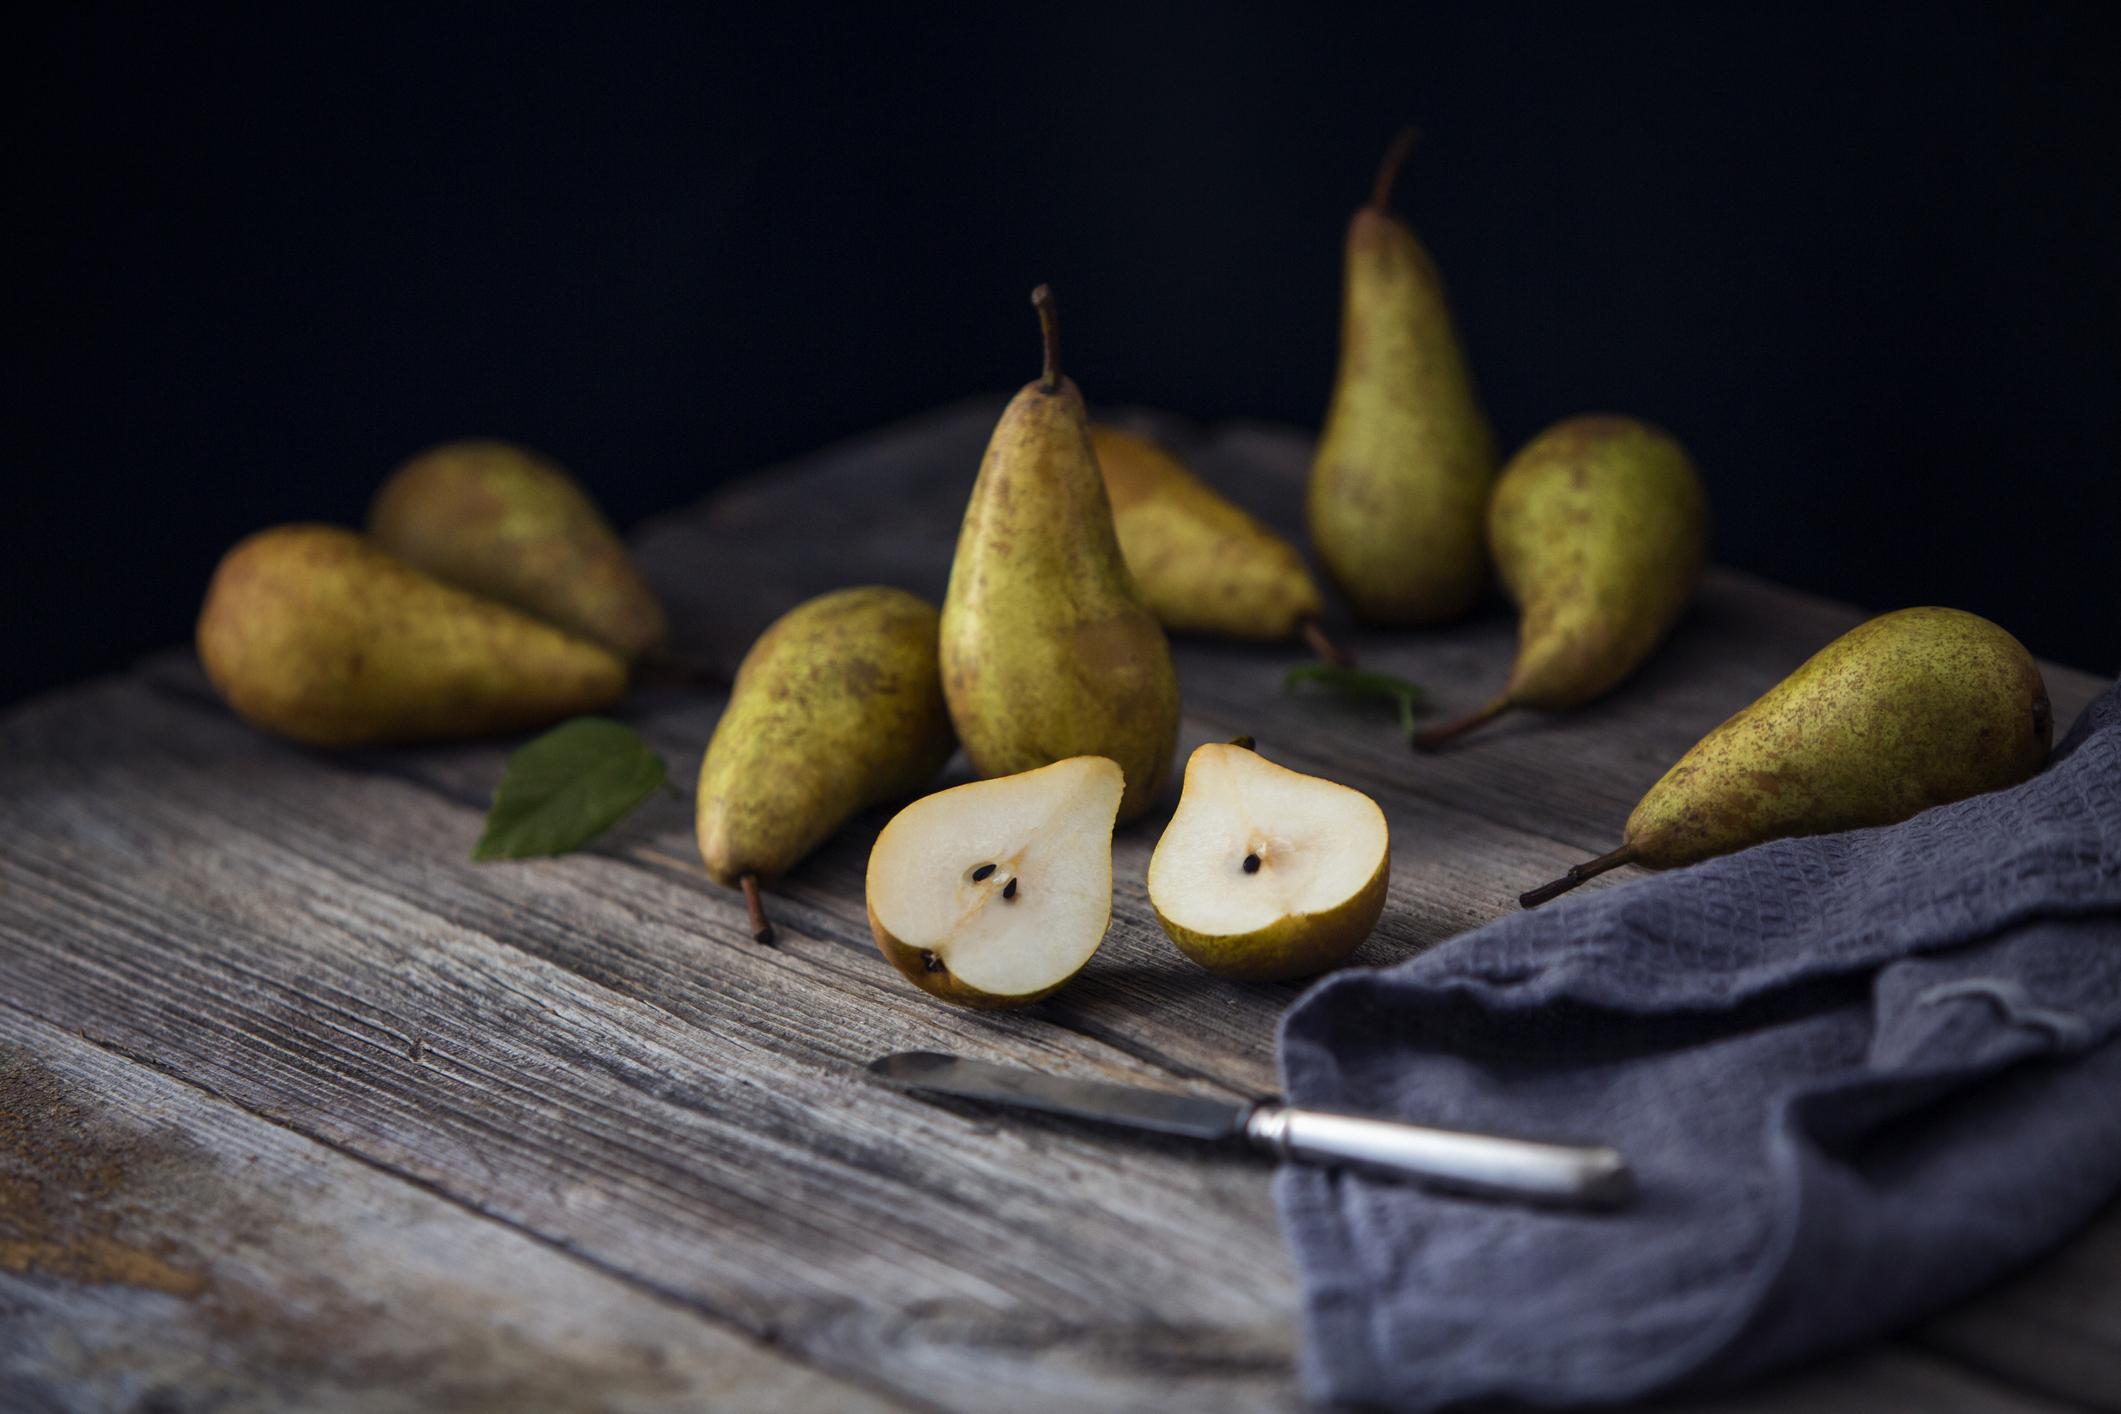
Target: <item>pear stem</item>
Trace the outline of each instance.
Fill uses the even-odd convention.
[[[1355,656],[1331,640],[1316,618],[1305,618],[1298,626],[1301,639],[1317,657],[1329,663],[1346,668],[1357,667]]]
[[[1634,844],[1625,844],[1613,851],[1569,868],[1561,878],[1520,895],[1520,907],[1526,909],[1534,908],[1564,893],[1591,878],[1632,861],[1637,857]]]
[[[752,935],[755,942],[765,945],[771,945],[775,939],[774,929],[764,912],[758,880],[755,875],[745,874],[739,881],[747,907]]]
[[[1043,345],[1043,367],[1039,386],[1041,393],[1055,394],[1060,388],[1058,322],[1057,305],[1049,285],[1041,284],[1031,293],[1031,300],[1039,315]]]
[[[1415,735],[1412,739],[1413,746],[1420,751],[1433,751],[1454,738],[1489,722],[1511,708],[1512,704],[1507,694],[1498,696],[1474,711],[1453,721],[1435,726]]]
[[[1384,155],[1374,183],[1370,206],[1381,213],[1388,209],[1392,189],[1401,166],[1420,136],[1418,128],[1410,126],[1398,131]]]

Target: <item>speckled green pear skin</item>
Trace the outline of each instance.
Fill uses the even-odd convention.
[[[1304,622],[1323,613],[1323,596],[1296,548],[1237,505],[1220,495],[1169,451],[1146,438],[1117,427],[1092,426],[1093,444],[1111,504],[1120,545],[1127,565],[1149,606],[1168,630],[1258,641],[1283,641],[1295,636]]]
[[[1981,617],[1950,609],[1923,606],[1875,617],[1830,643],[1774,688],[1703,738],[1643,797],[1627,821],[1626,836],[1636,862],[1659,868],[1687,864],[1774,839],[1895,823],[1935,806],[2020,783],[2042,767],[2053,733],[2051,705],[2036,662],[2012,636]]]
[[[711,878],[732,887],[748,874],[766,882],[794,866],[862,808],[914,794],[939,771],[955,747],[937,673],[938,613],[930,603],[893,587],[859,587],[809,599],[775,621],[746,653],[702,763],[696,801],[697,844]]]
[[[1488,514],[1488,539],[1503,584],[1520,609],[1519,652],[1505,692],[1512,704],[1548,710],[1572,708],[1601,696],[1636,669],[1665,637],[1697,586],[1706,556],[1708,525],[1706,497],[1693,464],[1680,443],[1662,430],[1633,418],[1587,414],[1565,420],[1539,435],[1512,459],[1497,481]]]
[[[1489,580],[1483,518],[1497,462],[1492,430],[1477,397],[1441,280],[1428,253],[1407,226],[1374,204],[1355,213],[1347,239],[1339,368],[1308,487],[1307,508],[1311,539],[1330,577],[1365,619],[1384,625],[1426,624],[1456,617],[1471,608]]]
[[[441,445],[409,460],[385,482],[370,507],[370,534],[387,550],[437,578],[510,605],[604,645],[630,660],[660,648],[667,631],[663,609],[604,516],[572,477],[557,464],[522,447],[501,441],[467,440]]]
[[[986,777],[1010,775],[1074,756],[1104,756],[1120,764],[1126,782],[1118,817],[1123,822],[1143,814],[1161,789],[1175,754],[1180,709],[1178,686],[1165,635],[1123,561],[1102,476],[1092,450],[1084,404],[1071,380],[1027,384],[1005,410],[986,451],[961,528],[942,615],[941,660],[944,690],[958,736],[975,767]]]
[[[218,565],[197,623],[196,640],[200,660],[217,691],[238,713],[260,727],[312,746],[337,747],[416,742],[513,732],[606,708],[624,694],[627,666],[606,648],[494,601],[448,585],[390,555],[360,534],[326,525],[291,525],[258,532],[235,546]]]

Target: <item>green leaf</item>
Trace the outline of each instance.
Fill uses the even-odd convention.
[[[1395,704],[1402,732],[1410,742],[1416,733],[1416,714],[1426,709],[1425,694],[1418,685],[1391,675],[1324,663],[1307,663],[1291,668],[1283,680],[1284,691],[1293,691],[1307,683],[1324,687],[1344,697],[1366,700],[1390,701]]]
[[[604,718],[584,717],[565,722],[511,754],[472,858],[481,861],[555,855],[574,850],[603,832],[665,783],[668,773],[663,759],[631,728]]]

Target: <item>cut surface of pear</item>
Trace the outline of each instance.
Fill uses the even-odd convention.
[[[1104,757],[1075,757],[1012,776],[975,782],[931,794],[907,806],[886,825],[871,851],[866,882],[869,922],[884,957],[925,992],[954,1003],[987,1008],[1022,1005],[1049,995],[1080,971],[1100,945],[1110,922],[1112,833],[1125,781],[1118,764]]]
[[[1186,957],[1221,975],[1250,980],[1279,980],[1312,975],[1347,959],[1375,927],[1385,902],[1390,860],[1388,823],[1375,801],[1353,788],[1277,765],[1242,745],[1210,744],[1196,749],[1188,763],[1181,800],[1152,857],[1147,876],[1148,897],[1164,928]]]

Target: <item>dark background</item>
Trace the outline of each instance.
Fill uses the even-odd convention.
[[[1506,446],[1579,409],[1625,410],[1669,424],[1705,468],[1723,560],[1879,609],[1935,601],[1987,613],[2043,653],[2106,672],[2121,666],[2114,574],[2121,458],[2121,49],[2111,7],[2058,5],[1169,7],[1012,6],[955,17],[791,8],[727,18],[709,9],[446,7],[415,15],[291,6],[205,13],[88,9],[44,19],[17,47],[9,162],[18,251],[13,484],[0,588],[10,623],[2,699],[183,639],[218,553],[246,531],[288,518],[356,521],[380,476],[426,443],[479,432],[523,439],[574,467],[621,523],[698,496],[726,477],[969,393],[1013,388],[1036,371],[1029,286],[1049,279],[1061,293],[1070,367],[1093,400],[1317,425],[1333,374],[1340,236],[1394,127],[1426,129],[1399,198],[1449,279],[1479,382]]]

